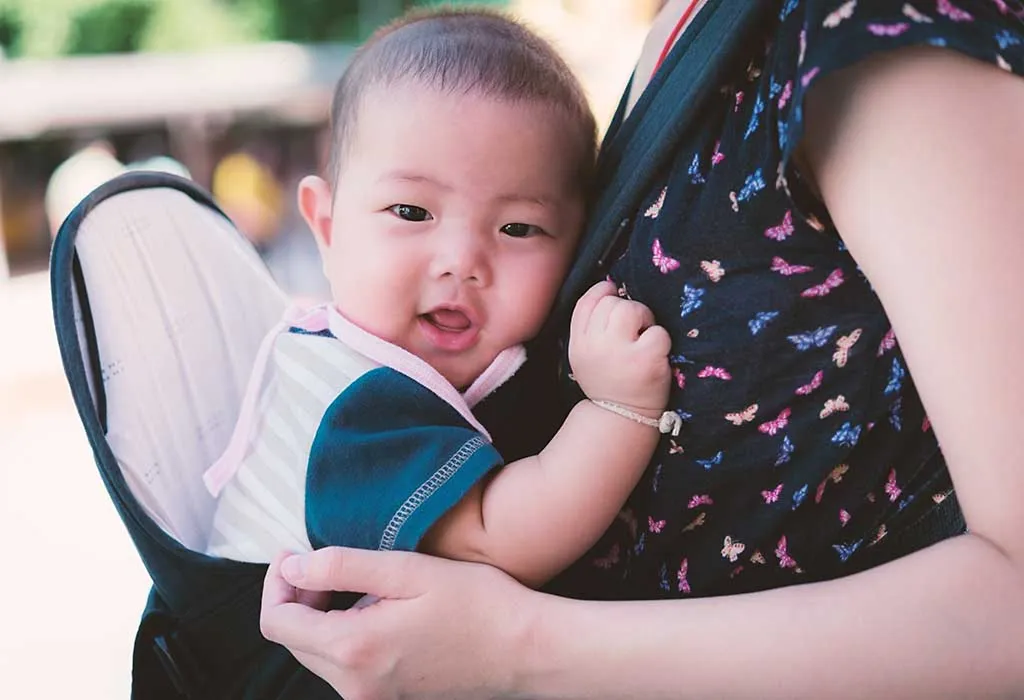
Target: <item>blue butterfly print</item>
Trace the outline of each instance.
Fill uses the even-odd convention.
[[[888,383],[884,391],[885,395],[890,395],[902,391],[902,382],[906,375],[906,370],[900,362],[898,358],[894,358]]]
[[[678,354],[669,356],[670,364],[674,365],[693,364],[693,362],[689,360],[684,355]]]
[[[1021,43],[1023,40],[1008,29],[1004,29],[995,35],[995,39],[1001,51],[1011,47]]]
[[[805,500],[808,492],[808,486],[806,483],[792,495],[792,510],[796,510]]]
[[[639,539],[634,548],[634,553],[638,555],[643,553],[645,548],[646,540],[646,532],[642,532]]]
[[[785,151],[788,144],[788,124],[782,120],[781,115],[780,117],[777,130],[778,134],[778,142],[780,151]]]
[[[781,92],[784,86],[780,83],[777,83],[773,76],[770,80],[769,99],[775,99]]]
[[[891,425],[896,432],[902,432],[902,397],[900,397],[890,406],[889,421]]]
[[[936,37],[928,39],[927,43],[934,47],[942,48],[947,46],[947,42],[945,38]]]
[[[652,491],[657,494],[660,484],[663,466],[662,464],[657,464],[652,480]]]
[[[912,494],[906,497],[899,502],[898,507],[898,512],[904,509],[914,501],[914,495]]]
[[[744,140],[747,140],[757,129],[760,125],[760,116],[764,110],[765,105],[762,96],[758,94],[754,107],[750,122],[749,122],[744,136]]]
[[[839,556],[841,562],[845,563],[859,548],[863,541],[862,539],[848,544],[837,544],[832,546]]]
[[[679,409],[675,409],[674,411],[680,418],[684,422],[690,422],[693,418],[693,414],[683,411]]]
[[[689,165],[688,174],[690,175],[691,183],[696,184],[704,184],[706,181],[700,170],[700,163],[699,154],[695,153],[690,166]]]
[[[798,351],[804,352],[813,348],[820,348],[825,346],[829,341],[839,326],[833,325],[834,326],[820,327],[811,331],[788,336],[788,340],[795,345]]]
[[[713,467],[721,464],[723,459],[724,453],[720,450],[715,456],[709,459],[703,460],[699,459],[695,461],[706,470],[711,470]]]
[[[779,316],[779,311],[763,311],[757,313],[756,316],[748,321],[748,326],[752,335],[757,335],[766,328],[769,323]]]
[[[854,447],[859,440],[862,428],[858,425],[854,426],[849,422],[845,422],[836,432],[831,438],[831,442],[839,446],[850,448]]]
[[[662,563],[660,570],[660,581],[659,585],[660,589],[667,592],[671,590],[671,587],[668,578],[667,567],[665,563]]]
[[[779,452],[775,464],[776,467],[783,465],[789,462],[794,451],[795,447],[789,436],[787,434],[784,438],[780,446]]]
[[[684,285],[682,300],[681,317],[685,317],[702,306],[702,299],[706,290],[701,288],[695,288],[688,285]]]
[[[779,18],[780,21],[784,21],[797,7],[799,4],[799,0],[787,0],[780,13]]]
[[[763,178],[762,169],[758,168],[754,173],[748,175],[743,186],[737,196],[737,201],[741,202],[749,200],[755,195],[767,186]]]

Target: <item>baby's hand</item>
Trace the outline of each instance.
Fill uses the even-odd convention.
[[[645,305],[618,297],[615,285],[609,282],[601,282],[592,287],[578,301],[571,320],[569,347],[569,359],[574,377],[589,399],[615,402],[656,418],[664,409],[668,398],[671,373],[668,359],[671,343],[668,331],[655,324],[652,312]]]

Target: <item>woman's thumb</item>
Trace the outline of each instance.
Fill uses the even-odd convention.
[[[423,586],[417,584],[417,573],[421,576],[429,558],[410,552],[384,552],[338,547],[328,547],[312,552],[289,556],[280,563],[281,576],[292,586],[308,591],[328,591],[366,593],[382,598],[407,598],[415,596]]]

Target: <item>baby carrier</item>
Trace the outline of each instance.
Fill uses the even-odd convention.
[[[190,181],[158,173],[130,173],[103,185],[81,202],[61,226],[50,262],[55,325],[66,375],[102,479],[154,583],[138,629],[133,659],[133,698],[156,700],[191,698],[337,698],[327,685],[298,665],[286,650],[261,638],[258,625],[264,566],[221,560],[203,555],[215,503],[201,477],[227,446],[258,345],[269,328],[279,320],[288,302],[254,251],[207,194]],[[607,193],[594,212],[579,260],[562,291],[549,330],[562,323],[615,244],[620,222],[630,215],[655,173],[740,50],[749,31],[772,3],[709,0],[668,60],[690,62],[693,70],[659,73],[656,95],[642,98],[637,118],[623,122],[621,108],[601,154],[599,190]]]

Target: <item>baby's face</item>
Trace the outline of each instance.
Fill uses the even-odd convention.
[[[318,239],[337,308],[350,322],[423,358],[458,388],[466,388],[503,349],[528,340],[538,332],[571,261],[583,221],[583,203],[568,121],[543,104],[502,102],[480,95],[448,95],[412,83],[367,93],[341,165],[333,201],[322,180],[305,181],[299,192],[304,211]]]

